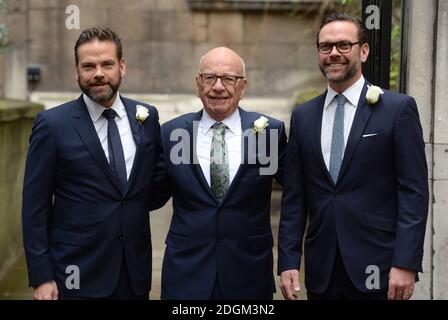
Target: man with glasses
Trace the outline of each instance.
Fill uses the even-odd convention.
[[[323,21],[317,36],[319,66],[328,83],[327,92],[295,108],[292,115],[285,167],[285,180],[279,234],[279,260],[278,271],[281,276],[281,290],[286,299],[295,299],[299,287],[299,274],[303,239],[306,223],[308,227],[305,242],[305,282],[308,299],[409,299],[412,295],[417,273],[422,271],[423,246],[428,206],[428,178],[423,137],[416,104],[413,98],[371,86],[362,75],[361,66],[369,54],[365,28],[359,20],[343,13],[328,15]]]
[[[243,60],[229,48],[219,47],[208,52],[201,58],[196,79],[196,91],[203,104],[203,110],[181,116],[162,125],[161,136],[165,159],[159,165],[159,176],[154,180],[161,204],[173,196],[173,215],[169,232],[166,239],[166,247],[162,270],[162,299],[272,299],[275,288],[273,274],[273,240],[270,222],[270,204],[273,178],[282,183],[283,162],[286,139],[284,122],[253,112],[247,112],[238,106],[247,85]],[[263,159],[264,153],[269,156],[271,163],[276,162],[276,170],[267,173],[263,171],[267,164]]]

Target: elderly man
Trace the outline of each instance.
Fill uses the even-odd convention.
[[[165,199],[173,196],[173,215],[167,239],[162,271],[162,299],[272,299],[275,288],[273,276],[273,241],[270,222],[270,202],[273,178],[282,183],[283,156],[286,143],[284,123],[255,112],[247,112],[238,106],[247,85],[243,60],[231,49],[220,47],[210,51],[201,58],[196,78],[197,94],[203,102],[203,110],[181,116],[164,124],[161,131],[165,160],[161,165],[164,170],[156,181],[157,189],[165,191]]]

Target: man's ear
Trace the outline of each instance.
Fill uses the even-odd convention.
[[[196,96],[200,97],[199,91],[201,83],[200,82],[199,75],[197,74],[195,78],[196,82]]]
[[[248,83],[246,78],[242,79],[243,82],[242,87],[243,85],[242,89],[239,99],[241,100],[243,98],[247,84]]]
[[[126,73],[126,66],[124,58],[121,58],[119,62],[119,65],[121,77],[124,77]]]
[[[361,61],[362,63],[366,62],[367,59],[369,54],[370,48],[369,49],[369,45],[366,41],[366,43],[362,44],[360,50],[360,55]]]

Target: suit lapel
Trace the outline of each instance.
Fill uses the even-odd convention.
[[[105,155],[94,126],[84,101],[82,95],[78,99],[72,114],[73,121],[76,129],[81,139],[90,153],[101,169],[109,179],[114,186],[121,192],[123,192],[113,175],[112,171]]]
[[[314,126],[313,132],[310,132],[311,136],[312,146],[317,162],[321,169],[323,173],[331,184],[334,185],[333,180],[330,175],[324,160],[322,152],[321,140],[322,120],[325,99],[327,92],[326,90],[318,99],[314,108],[313,109],[314,113],[313,118],[315,122],[313,122],[319,125]]]
[[[140,165],[141,163],[142,151],[141,126],[137,121],[135,117],[136,113],[136,104],[132,103],[127,99],[120,96],[121,99],[125,107],[128,117],[134,141],[136,145],[136,153],[134,159],[133,165],[131,171],[125,190],[125,195],[129,191],[134,181]]]
[[[368,122],[372,112],[372,108],[368,106],[365,99],[367,88],[367,82],[365,82],[364,86],[359,99],[355,115],[348,139],[345,151],[344,156],[338,178],[338,182],[339,182],[347,168],[364,131],[364,129]]]
[[[188,132],[189,136],[189,145],[184,146],[184,150],[189,150],[189,159],[190,163],[189,167],[191,168],[193,174],[204,188],[211,198],[217,203],[219,203],[214,193],[211,189],[205,177],[201,168],[197,157],[196,146],[197,137],[198,131],[198,126],[202,116],[202,109],[196,113],[193,114],[192,118],[186,120],[186,128]]]

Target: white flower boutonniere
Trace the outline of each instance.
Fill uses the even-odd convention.
[[[142,124],[146,119],[149,115],[149,112],[147,108],[141,105],[137,105],[136,108],[136,119],[139,124],[142,125]]]
[[[367,103],[372,104],[374,104],[378,102],[379,98],[380,95],[384,94],[384,92],[380,87],[372,85],[368,85],[368,89],[366,95],[366,99]]]
[[[264,132],[265,128],[269,126],[268,120],[266,117],[262,116],[255,121],[254,122],[253,128],[253,132],[256,133]]]

